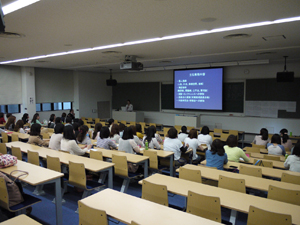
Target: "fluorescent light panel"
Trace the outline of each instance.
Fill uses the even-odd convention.
[[[300,21],[300,16],[298,17],[286,18],[280,19],[273,21],[267,21],[255,23],[240,25],[213,29],[209,31],[207,30],[187,33],[168,36],[163,37],[159,37],[147,39],[128,42],[96,47],[86,49],[82,49],[74,50],[66,52],[49,54],[49,55],[40,56],[36,56],[28,58],[14,60],[8,61],[0,62],[0,64],[7,64],[14,63],[22,61],[27,61],[37,58],[35,57],[41,58],[45,58],[58,56],[71,54],[75,54],[79,53],[105,49],[114,48],[125,46],[141,44],[161,41],[181,38],[201,35],[215,33],[242,29],[269,25],[276,24],[291,22]],[[33,2],[31,3],[38,1],[36,0],[21,0],[17,2]]]
[[[3,14],[6,15],[10,13],[25,7],[37,2],[41,0],[19,0],[17,1],[16,1],[3,7],[2,6]]]

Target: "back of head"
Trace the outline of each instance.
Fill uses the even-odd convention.
[[[69,140],[76,140],[76,139],[73,128],[72,126],[64,126],[63,134],[63,138]]]
[[[206,135],[210,134],[209,133],[209,128],[207,126],[203,126],[201,130],[201,134]]]
[[[72,118],[68,116],[66,118],[66,123],[72,123]]]
[[[215,139],[212,144],[211,146],[211,150],[212,154],[216,154],[216,152],[219,156],[223,156],[225,152],[223,144],[221,140],[217,139]]]
[[[280,135],[283,136],[283,134],[288,134],[288,130],[285,128],[284,128],[280,130]]]
[[[131,127],[125,127],[124,132],[122,138],[124,140],[133,139],[133,133]]]
[[[102,127],[102,124],[101,123],[97,123],[95,126],[92,139],[95,139],[96,138],[98,131],[99,133]]]
[[[195,138],[197,138],[197,130],[195,129],[191,129],[193,130],[190,130],[188,137],[192,139]]]
[[[172,139],[173,139],[177,138],[178,134],[177,130],[173,127],[171,127],[168,131],[168,137]]]
[[[41,131],[41,125],[36,123],[34,124],[32,124],[30,130],[30,135],[33,136],[39,136]]]
[[[80,127],[79,123],[73,123],[72,125],[74,130],[77,131],[78,131],[79,127]]]
[[[54,122],[55,118],[55,114],[51,114],[49,120],[49,121]]]
[[[260,135],[262,136],[262,140],[266,140],[264,141],[268,140],[268,130],[266,128],[262,128],[260,131]]]
[[[4,117],[4,113],[1,112],[0,114],[0,118],[3,118]]]
[[[103,126],[100,131],[100,137],[101,139],[105,139],[109,137],[110,133],[109,128],[107,126]]]
[[[238,145],[238,141],[237,136],[233,135],[229,135],[227,139],[226,144],[230,147],[237,147]]]
[[[14,127],[14,125],[16,118],[15,116],[10,116],[7,121],[6,126],[5,124],[5,129],[8,129],[11,124],[13,124],[13,129]]]
[[[293,155],[295,155],[299,157],[300,157],[300,143],[297,143],[294,148],[293,151]]]
[[[279,134],[274,134],[271,139],[271,143],[276,144],[281,144],[281,138]]]
[[[12,116],[12,113],[7,113],[6,115],[7,119],[11,116]]]
[[[119,123],[119,132],[124,131],[125,127],[126,127],[123,123]]]
[[[80,142],[84,142],[82,141],[84,140],[89,129],[86,125],[83,125],[79,127],[79,132],[77,136],[77,140]]]
[[[132,125],[130,126],[133,132],[133,135],[136,135],[136,126]]]
[[[182,126],[181,129],[182,134],[183,133],[187,133],[187,127],[186,126]]]
[[[19,131],[19,129],[24,127],[24,123],[23,120],[18,120],[15,126],[14,131],[17,132]]]
[[[59,134],[63,133],[64,129],[64,125],[62,123],[58,123],[58,125],[57,123],[54,129],[54,132],[55,134]]]
[[[119,126],[117,124],[113,124],[111,128],[110,138],[111,136],[112,138],[115,134],[119,134]]]
[[[39,114],[37,113],[35,113],[32,120],[32,123],[36,123],[36,121],[39,116]]]
[[[151,125],[147,130],[146,137],[144,141],[145,142],[147,140],[149,144],[151,142],[152,138],[156,137],[155,136],[155,130]]]
[[[136,124],[136,132],[142,133],[142,128],[141,124]]]
[[[112,118],[108,120],[109,126],[113,123],[114,123],[114,118],[113,120]]]
[[[287,134],[283,134],[282,137],[282,143],[286,143],[288,141],[289,137]]]
[[[55,124],[61,123],[61,117],[56,117],[55,120]]]
[[[83,120],[79,120],[79,122],[78,122],[80,126],[84,125],[84,121]]]
[[[66,117],[66,113],[63,112],[61,117]]]

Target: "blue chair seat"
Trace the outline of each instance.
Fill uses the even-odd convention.
[[[104,186],[104,184],[96,182],[96,181],[91,180],[87,180],[86,185],[86,186],[88,190],[96,188],[102,186]]]
[[[29,207],[30,206],[39,202],[41,202],[41,199],[35,197],[24,193],[23,194],[24,201],[23,202],[11,207],[10,208],[11,211],[17,211],[23,208]]]

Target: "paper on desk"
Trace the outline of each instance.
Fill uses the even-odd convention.
[[[97,151],[97,149],[90,148],[92,149],[89,150],[93,151]]]

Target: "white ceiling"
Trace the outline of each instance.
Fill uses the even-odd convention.
[[[6,61],[67,51],[132,41],[205,30],[264,21],[271,21],[279,19],[300,16],[300,0],[177,0],[41,0],[41,1],[9,14],[4,17],[7,32],[13,32],[24,34],[24,38],[0,38],[0,61]],[[119,70],[119,65],[124,59],[125,55],[138,55],[138,61],[143,63],[145,68],[186,64],[268,59],[272,62],[283,61],[283,55],[289,56],[288,60],[300,62],[300,21],[287,23],[204,35],[122,47],[48,58],[16,63],[10,65],[41,67],[106,72],[110,69]],[[224,36],[238,33],[252,34],[251,38],[229,40],[223,39]],[[284,35],[286,39],[266,41],[261,37],[272,36]],[[202,18],[216,18],[215,22],[201,22]],[[3,7],[14,0],[1,0]],[[117,51],[121,53],[103,54],[104,51]],[[273,54],[259,54],[267,51]],[[172,63],[160,63],[166,60]]]

